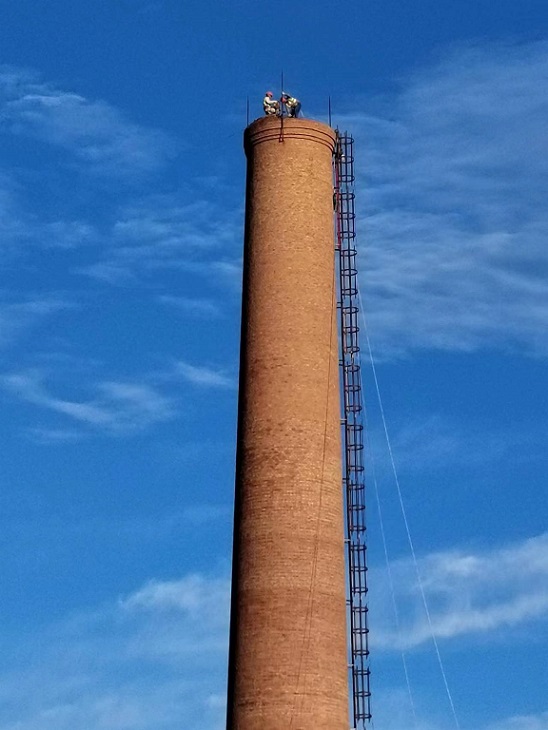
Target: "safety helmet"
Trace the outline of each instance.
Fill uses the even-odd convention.
[[[271,91],[267,91],[265,95],[271,97],[273,96],[273,92]]]

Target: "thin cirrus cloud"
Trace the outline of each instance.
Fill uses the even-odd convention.
[[[30,629],[25,635],[3,637],[3,668],[1,676],[0,730],[72,730],[75,726],[90,729],[129,727],[139,730],[176,730],[184,717],[187,730],[206,727],[218,730],[224,727],[226,667],[228,643],[228,606],[230,583],[227,575],[188,574],[171,580],[153,579],[118,599],[64,618],[54,625],[41,627],[39,642]],[[376,717],[387,730],[400,730],[408,725],[407,698],[402,691],[381,689],[377,692]],[[487,726],[479,725],[484,730],[548,730],[548,713],[508,717]],[[422,730],[447,730],[455,725],[428,717],[428,708],[422,708],[416,726]],[[473,565],[456,563],[453,572],[459,574],[473,572]]]
[[[487,730],[548,730],[548,711],[534,715],[526,715],[514,716],[488,726]]]
[[[98,203],[95,214],[84,220],[70,214],[70,202],[73,196],[72,178],[67,176],[70,188],[63,201],[66,218],[50,220],[51,204],[43,211],[32,201],[38,195],[30,188],[37,174],[24,176],[0,170],[0,203],[4,213],[0,222],[1,245],[21,255],[21,241],[53,249],[69,249],[86,244],[89,248],[83,263],[70,271],[110,285],[131,284],[143,276],[161,275],[162,270],[175,268],[222,280],[228,277],[226,270],[239,254],[243,215],[240,207],[211,198],[211,189],[203,199],[189,198],[188,190],[150,195],[144,188],[144,174],[168,170],[167,165],[177,145],[166,133],[136,124],[114,106],[104,101],[88,99],[79,94],[60,89],[31,72],[0,66],[0,133],[12,150],[26,150],[30,138],[43,149],[52,147],[57,170],[66,170],[62,163],[69,163],[70,168],[85,173],[78,182]],[[116,193],[111,199],[97,193],[95,173],[112,178],[111,184]],[[34,166],[36,160],[32,157],[21,163],[21,169]],[[212,259],[213,249],[223,251]]]
[[[76,93],[58,88],[40,79],[38,75],[24,70],[5,66],[0,68],[0,130],[17,136],[30,137],[68,151],[86,165],[87,171],[114,176],[154,172],[163,166],[174,150],[174,143],[167,134],[161,131],[142,127],[126,119],[116,108],[104,101],[88,99]]]
[[[360,111],[339,120],[351,129],[364,150],[358,156],[359,191],[366,219],[360,233],[364,252],[362,285],[375,349],[387,358],[431,349],[468,352],[494,346],[544,357],[548,352],[545,322],[548,315],[548,291],[544,284],[548,261],[545,244],[548,220],[544,202],[547,196],[548,136],[545,130],[548,102],[545,78],[548,66],[548,44],[541,42],[519,45],[472,46],[456,50],[443,61],[410,77],[395,97],[372,102],[367,113]],[[206,276],[225,277],[239,287],[240,272],[235,243],[242,231],[234,216],[215,204],[152,199],[121,206],[102,243],[88,222],[57,223],[44,238],[68,247],[84,239],[98,243],[97,255],[75,271],[107,284],[130,283],[145,273],[149,277],[168,267]],[[142,129],[109,105],[60,90],[19,70],[4,69],[0,75],[3,129],[15,135],[26,134],[68,151],[93,166],[119,170],[154,168],[166,161],[165,146],[156,144],[156,132]],[[26,233],[20,221],[14,220],[11,237]],[[212,254],[215,247],[223,247],[222,256]],[[142,160],[134,149],[145,150]]]
[[[38,641],[31,628],[26,634],[15,637],[5,634],[1,679],[0,730],[71,730],[77,726],[93,730],[121,728],[176,730],[184,717],[185,729],[196,730],[205,726],[221,730],[224,714],[224,680],[228,634],[228,602],[229,581],[227,577],[193,574],[171,581],[152,581],[116,602],[109,602],[63,619],[54,625],[41,628]]]
[[[225,371],[208,366],[196,366],[183,361],[176,361],[169,370],[144,377],[143,382],[133,382],[110,380],[95,380],[88,384],[87,390],[95,393],[93,397],[70,399],[56,396],[47,382],[48,373],[39,368],[18,372],[6,373],[0,377],[0,388],[13,397],[41,409],[54,413],[78,426],[84,427],[90,432],[99,432],[115,436],[130,435],[155,425],[175,419],[178,414],[176,396],[165,394],[166,385],[172,388],[183,381],[202,389],[233,389],[236,383]],[[68,428],[55,424],[29,428],[27,435],[38,443],[72,442],[84,435],[78,428]]]
[[[193,365],[184,361],[179,361],[175,364],[174,371],[174,377],[179,377],[194,385],[206,388],[232,388],[236,387],[236,383],[234,379],[227,375],[225,371],[207,366],[199,366]]]
[[[429,349],[469,352],[487,347],[498,347],[538,356],[548,355],[548,289],[544,284],[548,269],[548,215],[545,203],[548,192],[548,134],[545,121],[548,115],[548,42],[513,45],[470,46],[457,50],[436,65],[412,76],[398,95],[371,103],[371,111],[352,114],[343,119],[358,141],[358,203],[365,213],[360,232],[363,252],[362,288],[374,345],[382,357],[396,357]]]
[[[14,339],[37,324],[44,319],[75,305],[68,301],[53,297],[29,299],[21,301],[0,302],[0,347],[5,347],[11,345]]]
[[[134,593],[120,600],[119,606],[125,611],[134,612],[148,612],[152,611],[165,612],[184,612],[197,621],[202,617],[207,617],[210,622],[224,626],[226,622],[226,613],[225,609],[228,603],[230,592],[230,581],[224,578],[206,579],[202,574],[192,574],[178,580],[168,581],[151,581]]]
[[[393,451],[397,456],[398,467],[414,472],[453,469],[457,464],[460,470],[492,465],[511,453],[513,463],[517,463],[519,459],[531,460],[535,454],[541,453],[546,439],[546,434],[538,429],[518,427],[514,423],[511,429],[500,427],[487,432],[484,428],[475,429],[470,422],[465,429],[456,420],[437,414],[416,419],[408,418],[406,423],[394,431],[391,439]],[[376,466],[389,467],[384,458],[386,454],[386,437],[384,431],[370,426],[368,436],[371,452],[375,456]],[[466,454],[466,464],[463,463],[463,454]]]
[[[384,730],[402,730],[411,727],[415,730],[454,730],[455,726],[454,718],[448,713],[437,712],[429,713],[418,695],[414,698],[417,702],[414,715],[410,710],[408,690],[403,688],[391,689],[377,687],[374,691],[375,702],[374,707],[375,723]],[[477,723],[473,726],[479,730],[548,730],[548,712],[519,716],[505,716],[506,707],[502,706],[500,710],[501,719],[487,726]],[[462,725],[467,728],[471,725]]]
[[[14,257],[18,258],[28,253],[35,253],[36,248],[61,249],[67,250],[86,245],[92,245],[101,239],[92,222],[69,218],[49,219],[40,215],[32,204],[32,195],[16,177],[0,172],[0,209],[2,214],[0,218],[0,248],[5,261]]]
[[[31,138],[43,148],[52,147],[58,164],[67,161],[72,168],[87,173],[79,182],[92,196],[97,194],[90,172],[131,181],[131,186],[118,185],[117,196],[110,202],[101,195],[95,217],[80,220],[66,209],[66,217],[52,220],[46,212],[30,202],[36,195],[30,187],[33,175],[21,180],[0,170],[0,199],[4,212],[0,226],[3,248],[20,257],[37,247],[62,250],[85,245],[86,251],[81,264],[70,266],[67,275],[83,275],[102,284],[130,286],[145,278],[160,277],[166,269],[177,269],[190,275],[197,274],[207,280],[238,288],[241,276],[239,259],[242,223],[241,208],[211,198],[189,199],[188,191],[152,195],[142,192],[143,173],[164,170],[176,144],[164,132],[143,127],[126,118],[123,113],[107,102],[88,99],[79,94],[60,89],[31,72],[16,68],[0,67],[0,132],[13,149],[25,150],[27,144],[14,144],[18,138]],[[22,162],[22,168],[34,165],[34,157]],[[71,199],[71,192],[65,197],[64,204]]]
[[[163,304],[184,315],[195,317],[200,317],[208,319],[215,319],[223,316],[219,307],[215,302],[207,299],[168,295],[160,295],[157,300],[159,303]]]
[[[44,383],[44,376],[38,370],[7,374],[0,379],[0,385],[7,391],[21,400],[39,407],[56,413],[91,428],[113,434],[123,434],[138,431],[157,423],[164,422],[175,417],[175,410],[173,401],[148,384],[112,381],[103,381],[95,384],[96,397],[88,400],[69,400],[52,395]]]
[[[418,567],[431,615],[433,631],[438,640],[477,636],[497,638],[501,629],[548,620],[548,532],[524,541],[484,551],[457,550],[431,554],[419,560]],[[422,609],[415,571],[411,560],[403,559],[393,563],[391,570],[396,588],[396,599],[401,616],[405,617],[398,632],[389,618],[392,614],[389,587],[380,575],[376,578],[377,591],[372,597],[371,614],[377,628],[373,635],[377,647],[387,650],[408,650],[420,647],[431,640],[430,626]]]
[[[148,196],[121,207],[116,211],[115,220],[105,237],[105,246],[99,247],[96,261],[74,271],[107,284],[127,284],[140,278],[161,276],[166,269],[176,269],[186,273],[197,273],[205,278],[220,281],[233,277],[235,272],[226,270],[240,245],[241,223],[239,212],[225,210],[215,202],[203,200],[192,202],[183,202],[185,196],[178,194]],[[240,277],[239,265],[235,276]]]

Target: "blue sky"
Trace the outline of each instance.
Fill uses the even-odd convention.
[[[280,70],[309,117],[324,119],[330,94],[336,123],[354,133],[357,149],[361,285],[390,435],[425,592],[462,730],[548,730],[548,534],[545,490],[547,419],[548,296],[547,292],[548,40],[544,34],[548,13],[542,2],[356,2],[201,3],[170,0],[96,0],[93,4],[20,0],[0,10],[0,277],[0,570],[0,730],[221,730],[224,713],[245,161],[241,143],[247,95],[255,117],[265,89],[279,90]],[[377,730],[449,730],[455,726],[416,587],[370,368],[364,367],[371,450],[369,469],[373,712]],[[393,618],[375,495],[379,492],[399,609],[400,631]],[[415,721],[402,667],[402,650],[410,673]]]

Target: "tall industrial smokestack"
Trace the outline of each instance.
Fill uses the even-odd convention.
[[[244,143],[248,161],[236,491],[227,730],[349,730],[348,705],[344,552],[338,357],[335,301],[332,156],[336,136],[329,126],[308,120],[265,117],[254,122],[245,130]]]

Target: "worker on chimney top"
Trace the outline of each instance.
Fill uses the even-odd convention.
[[[272,91],[267,91],[263,100],[263,108],[266,116],[278,115],[280,107],[279,101],[274,99]]]
[[[293,97],[285,92],[282,93],[281,103],[285,105],[287,112],[288,117],[294,118],[298,117],[301,108],[301,104],[299,100]]]

